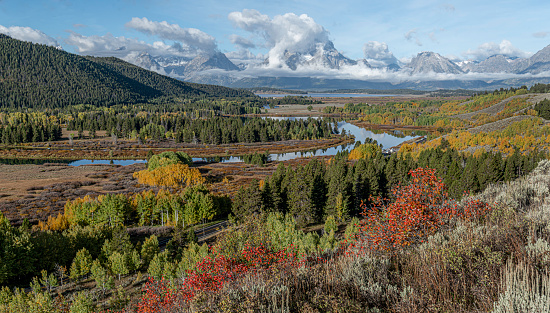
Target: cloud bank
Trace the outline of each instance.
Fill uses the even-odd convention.
[[[387,43],[374,41],[370,41],[365,43],[363,47],[364,56],[370,64],[376,67],[381,67],[386,66],[392,64],[397,64],[398,62],[393,53],[389,51]]]
[[[500,54],[505,55],[511,57],[517,57],[524,58],[528,57],[532,55],[532,53],[526,52],[519,49],[513,46],[511,42],[507,40],[502,40],[499,44],[492,42],[485,43],[481,44],[478,48],[474,50],[470,49],[463,53],[464,56],[473,58],[474,60],[481,61],[486,59],[491,56]]]
[[[233,44],[240,48],[245,49],[255,48],[256,46],[253,42],[241,36],[234,34],[229,37],[229,38],[232,44]]]
[[[323,44],[329,42],[329,33],[320,25],[315,22],[312,18],[305,14],[299,15],[292,13],[287,13],[283,15],[277,15],[272,18],[255,10],[246,9],[241,12],[231,12],[228,16],[229,19],[236,27],[255,34],[265,39],[267,47],[270,49],[268,53],[269,62],[269,66],[273,68],[280,67],[283,63],[283,57],[286,52],[293,53],[308,53],[315,50],[318,44]]]
[[[31,43],[43,44],[56,47],[62,49],[57,40],[47,35],[43,32],[29,27],[25,27],[15,26],[7,27],[0,25],[0,32],[11,37],[19,40],[33,42]]]
[[[95,35],[91,36],[85,36],[71,31],[69,36],[64,42],[76,47],[76,51],[80,54],[98,56],[114,56],[129,61],[134,57],[142,53],[147,53],[154,56],[174,56],[186,58],[192,58],[196,55],[195,51],[190,51],[177,42],[171,45],[158,41],[151,44],[131,38],[122,37],[116,37],[111,34],[100,36]]]
[[[165,21],[160,22],[152,21],[144,17],[140,18],[134,17],[124,26],[152,36],[157,36],[163,39],[177,41],[193,49],[197,49],[207,53],[217,52],[217,44],[215,38],[206,33],[194,28],[182,28],[176,24],[170,24]]]

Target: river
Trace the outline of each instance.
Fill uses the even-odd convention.
[[[338,129],[339,133],[345,132],[354,136],[354,142],[350,144],[333,147],[325,149],[319,149],[312,151],[293,152],[278,154],[270,154],[271,161],[282,161],[289,160],[301,157],[322,156],[327,156],[334,155],[344,150],[351,150],[358,141],[364,143],[367,138],[375,139],[384,148],[389,148],[398,145],[403,142],[414,138],[414,136],[403,136],[397,131],[388,133],[387,132],[376,134],[373,132],[341,120],[338,124]],[[143,163],[147,161],[142,159],[132,160],[120,160],[98,159],[94,160],[88,159],[80,159],[67,164],[73,166],[96,164],[130,165],[136,163]],[[230,156],[231,157],[208,158],[193,158],[193,162],[243,162],[240,157]],[[307,119],[307,117],[268,117],[276,119]],[[50,162],[55,163],[55,160],[44,160],[44,162]]]
[[[354,142],[347,145],[342,145],[325,149],[319,149],[312,151],[293,152],[278,154],[270,154],[271,161],[285,161],[301,157],[322,156],[327,156],[334,155],[344,150],[351,150],[357,141],[364,143],[367,138],[375,139],[384,148],[389,148],[400,144],[405,141],[415,138],[415,136],[397,136],[398,132],[393,134],[387,133],[376,134],[373,132],[344,121],[338,122],[338,129],[339,133],[345,132],[354,136]],[[242,162],[241,157],[224,157],[219,161],[224,162]],[[307,119],[307,117],[269,117],[276,119]],[[193,158],[193,161],[210,161],[206,158]]]

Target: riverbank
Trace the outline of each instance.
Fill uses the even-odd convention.
[[[32,145],[26,145],[14,147],[5,147],[1,154],[3,159],[27,159],[52,160],[52,162],[59,160],[102,159],[115,159],[119,160],[130,159],[145,159],[150,150],[154,154],[166,151],[182,151],[195,158],[206,158],[230,156],[240,156],[253,153],[263,153],[267,151],[278,154],[323,149],[341,145],[346,145],[353,142],[353,139],[343,136],[336,135],[331,138],[311,140],[290,140],[274,142],[242,143],[233,144],[213,145],[178,143],[173,141],[149,142],[140,145],[134,140],[118,140],[116,144],[107,140],[74,140],[72,145],[67,141],[62,141],[50,143],[39,143]]]

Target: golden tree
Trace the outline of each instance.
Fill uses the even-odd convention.
[[[185,187],[197,185],[204,183],[205,180],[198,169],[192,168],[185,164],[179,163],[175,163],[164,166],[158,167],[152,170],[144,170],[134,173],[134,178],[137,178],[139,183],[153,186],[166,187]]]

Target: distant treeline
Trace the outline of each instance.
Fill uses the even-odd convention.
[[[115,136],[119,138],[137,139],[143,142],[147,139],[161,140],[166,139],[173,139],[178,143],[224,144],[242,142],[262,142],[279,141],[295,139],[302,140],[328,138],[337,133],[332,126],[332,121],[328,119],[282,120],[255,118],[228,117],[192,118],[186,112],[168,114],[140,112],[136,114],[124,113],[115,113],[111,110],[106,110],[86,113],[68,114],[56,116],[39,113],[0,113],[0,143],[5,144],[52,141],[61,139],[61,124],[66,123],[68,131],[78,131],[78,138],[83,139],[84,131],[88,131],[88,136],[92,138],[96,137],[98,131],[106,131],[108,136]]]
[[[57,120],[48,118],[45,114],[36,114],[16,113],[14,114],[0,114],[0,142],[3,144],[11,144],[33,142],[54,141],[60,139],[62,134],[61,128]]]
[[[334,132],[330,121],[325,119],[289,120],[280,120],[256,118],[222,117],[214,117],[206,119],[192,119],[183,114],[140,114],[133,116],[126,114],[111,114],[107,112],[81,114],[69,120],[67,126],[68,130],[89,131],[93,134],[100,129],[124,138],[139,138],[143,140],[150,138],[158,140],[165,138],[173,138],[177,142],[213,144],[223,144],[241,142],[263,142],[296,139],[300,140],[326,138],[331,136]]]
[[[409,157],[399,157],[395,154],[388,158],[379,153],[372,157],[361,159],[350,163],[346,154],[339,154],[327,164],[315,159],[311,160],[307,165],[294,168],[286,167],[281,163],[273,175],[260,184],[256,182],[245,188],[240,188],[233,201],[233,213],[238,218],[243,219],[255,213],[276,211],[290,214],[302,225],[322,221],[325,216],[332,215],[342,219],[358,214],[361,202],[369,203],[369,196],[389,197],[392,187],[409,180],[409,170],[421,167],[434,168],[447,186],[451,198],[460,199],[466,191],[479,192],[492,183],[512,180],[528,173],[533,170],[544,155],[540,154],[521,155],[517,152],[504,159],[500,153],[484,153],[479,156],[463,156],[453,149],[440,147],[423,151],[416,161]]]
[[[323,103],[322,101],[314,99],[314,98],[306,96],[286,96],[284,97],[279,97],[268,99],[269,105],[272,108],[277,105],[292,104],[306,105],[315,104],[319,104]]]
[[[281,94],[285,93],[296,94],[305,94],[309,93],[307,91],[297,90],[282,89],[278,88],[266,87],[252,87],[250,88],[243,88],[246,90],[256,93],[268,93]]]
[[[546,84],[538,83],[534,85],[529,89],[529,91],[535,93],[550,93],[550,84]]]
[[[528,87],[524,85],[518,88],[511,87],[507,89],[508,88],[503,88],[497,89],[493,91],[493,94],[496,94],[505,92],[509,91],[511,92],[515,92],[522,89],[527,90],[532,93],[549,93],[550,91],[550,84],[536,83],[538,84],[535,84],[529,88]],[[487,94],[487,92],[484,93]]]

